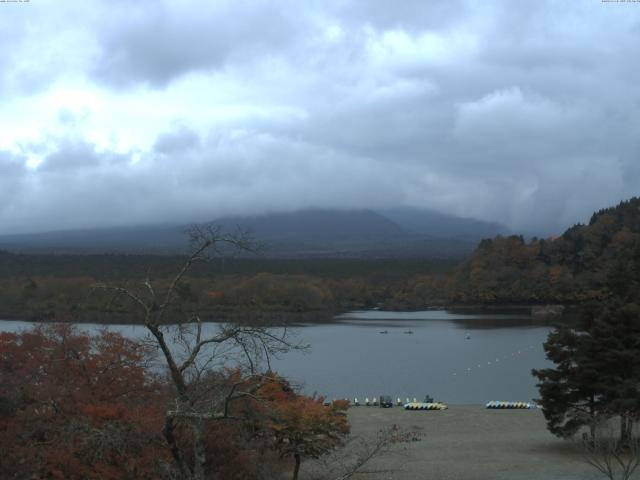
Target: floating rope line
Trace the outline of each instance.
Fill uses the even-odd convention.
[[[505,360],[511,357],[515,357],[535,348],[534,344],[529,346],[519,349],[509,353],[502,356],[502,359]],[[463,372],[467,374],[471,374],[474,368],[478,369],[482,368],[483,363],[479,363],[474,367],[467,367]],[[494,361],[489,360],[486,362],[486,366],[491,366],[500,363],[500,358],[496,357]],[[459,372],[455,371],[450,376],[457,376]]]
[[[401,406],[408,410],[443,410],[449,407],[444,402],[418,402],[415,396],[412,401],[407,397],[405,403],[398,397],[395,403],[396,406]],[[536,408],[535,403],[525,402],[519,402],[499,401],[493,400],[486,404],[486,408],[503,409],[516,409],[518,408],[523,409]],[[359,401],[357,397],[352,401],[345,399],[352,406],[378,406],[380,403],[375,396],[371,400],[366,396],[364,401]],[[533,344],[503,355],[503,360],[516,356],[536,348]],[[476,367],[468,367],[462,372],[470,375],[474,368],[482,368],[483,363],[478,363]],[[500,363],[500,358],[496,356],[494,360],[487,360],[486,365],[493,366]],[[450,374],[457,377],[459,372],[454,371]]]

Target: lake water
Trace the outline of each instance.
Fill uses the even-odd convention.
[[[309,352],[292,352],[272,362],[274,369],[298,384],[308,393],[316,392],[331,398],[372,398],[381,395],[422,400],[426,394],[451,404],[475,404],[495,400],[527,401],[537,396],[536,383],[530,372],[532,368],[543,368],[549,365],[542,347],[550,328],[535,322],[528,314],[472,314],[433,310],[418,312],[395,312],[369,311],[353,312],[337,317],[336,323],[304,326],[291,329],[298,340],[311,346]],[[145,334],[142,326],[118,325],[108,327],[134,339]],[[31,327],[29,322],[2,321],[0,325],[1,330],[13,331]],[[91,331],[101,327],[96,325],[81,325],[82,329]]]

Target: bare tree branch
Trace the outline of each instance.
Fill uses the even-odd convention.
[[[640,465],[640,438],[632,437],[624,441],[620,439],[619,433],[612,426],[610,417],[596,419],[593,430],[596,435],[591,436],[584,433],[579,443],[585,462],[592,466],[610,480],[629,480]]]
[[[256,252],[249,236],[240,230],[235,234],[223,234],[219,228],[210,225],[190,227],[189,233],[192,249],[164,291],[155,288],[148,272],[145,279],[137,289],[122,286],[96,285],[95,289],[111,294],[110,305],[125,297],[130,303],[133,310],[140,313],[142,322],[150,334],[156,347],[160,350],[177,395],[174,406],[166,410],[164,435],[174,460],[183,478],[193,480],[204,480],[206,463],[205,432],[206,422],[231,418],[231,404],[241,399],[251,398],[259,401],[256,393],[267,379],[257,375],[258,365],[263,357],[270,369],[270,357],[300,347],[288,341],[286,328],[278,334],[265,327],[224,325],[215,334],[205,334],[202,322],[197,313],[189,313],[186,317],[166,319],[169,315],[182,311],[179,289],[190,270],[198,263],[207,261],[217,255],[225,255],[231,251]],[[248,364],[251,376],[229,384],[218,383],[208,384],[208,370],[217,361],[223,363],[238,354],[243,355]],[[184,454],[175,433],[178,425],[187,425],[191,431],[193,446],[191,454]],[[174,339],[167,338],[165,332],[175,331]]]

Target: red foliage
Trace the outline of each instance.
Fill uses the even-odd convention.
[[[69,325],[52,325],[20,333],[0,333],[0,470],[2,478],[41,478],[83,480],[161,479],[170,477],[176,468],[163,433],[167,405],[171,403],[169,386],[150,375],[145,367],[149,352],[138,343],[107,331],[92,336],[79,332]],[[208,392],[201,401],[211,403],[211,395],[227,390],[234,384],[236,391],[252,392],[229,405],[231,416],[244,421],[209,421],[206,426],[206,474],[230,480],[244,480],[275,477],[281,465],[273,458],[294,456],[298,468],[302,457],[319,456],[339,445],[349,429],[344,411],[347,406],[337,403],[329,407],[323,406],[323,399],[296,394],[286,381],[276,376],[245,378],[239,370],[211,372],[208,378],[193,386]],[[177,420],[174,444],[186,458],[194,456],[194,446],[188,420]]]
[[[0,470],[9,477],[28,478],[97,479],[161,478],[159,464],[168,458],[162,441],[163,411],[164,402],[161,386],[145,373],[144,364],[146,352],[140,345],[117,334],[105,332],[93,337],[79,332],[69,325],[53,325],[18,334],[0,332],[0,450],[4,453],[0,458]]]
[[[272,436],[274,441],[273,445],[282,457],[295,457],[295,463],[293,479],[296,479],[302,458],[307,457],[317,458],[329,452],[342,444],[345,437],[351,430],[347,420],[346,413],[348,402],[340,401],[333,402],[330,406],[325,405],[323,397],[299,395],[294,392],[286,380],[274,376],[271,381],[262,387],[260,391],[260,397],[267,401],[262,407],[264,414],[267,419],[265,426]]]
[[[207,447],[208,457],[207,470],[216,474],[214,478],[229,480],[251,480],[262,477],[260,473],[260,468],[265,466],[266,460],[264,453],[256,448],[251,449],[252,444],[251,440],[242,429],[242,425],[237,423],[216,422],[210,425],[207,437]]]

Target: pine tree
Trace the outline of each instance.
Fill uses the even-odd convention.
[[[548,359],[555,363],[557,367],[532,371],[540,381],[538,385],[544,413],[550,432],[562,437],[572,437],[582,426],[590,426],[592,438],[597,421],[616,417],[620,418],[620,439],[623,443],[629,440],[633,423],[640,415],[640,306],[632,301],[611,293],[603,301],[584,306],[578,328],[561,327],[552,332],[544,346]]]
[[[595,418],[603,407],[604,397],[595,354],[596,346],[588,334],[568,327],[561,327],[552,332],[544,346],[547,358],[556,364],[555,368],[536,370],[532,372],[540,381],[538,386],[541,397],[540,401],[548,428],[553,434],[565,438],[573,436],[582,426],[595,426]]]
[[[603,310],[594,320],[590,330],[591,337],[597,340],[599,349],[597,361],[601,377],[600,384],[606,400],[606,416],[611,417],[615,416],[620,418],[620,439],[624,444],[629,440],[634,419],[640,414],[640,306],[634,303],[625,303],[619,299],[612,299],[606,305]]]

